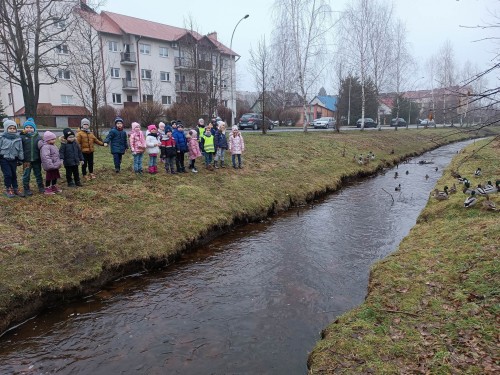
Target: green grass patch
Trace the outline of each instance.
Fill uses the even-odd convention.
[[[354,373],[374,373],[387,374],[406,373],[453,374],[457,373],[478,374],[500,373],[498,357],[498,317],[500,302],[500,274],[499,255],[500,233],[500,213],[483,210],[481,202],[486,199],[481,198],[475,207],[468,209],[463,208],[465,195],[460,191],[444,202],[430,198],[416,225],[401,243],[397,251],[372,267],[368,297],[361,306],[343,315],[324,331],[324,339],[317,343],[308,360],[309,374]],[[456,171],[472,180],[471,186],[500,178],[500,141],[488,139],[470,146],[455,157],[436,187],[442,190],[445,185],[452,186],[455,181],[450,172]],[[477,166],[483,169],[483,177],[473,177]],[[489,197],[499,205],[500,197],[498,193]]]

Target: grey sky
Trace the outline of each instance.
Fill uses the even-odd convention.
[[[233,50],[242,56],[237,65],[237,89],[255,91],[254,79],[248,73],[249,50],[256,47],[264,35],[268,42],[273,28],[272,15],[273,0],[254,0],[250,1],[232,0],[219,0],[215,1],[199,0],[170,1],[160,0],[125,1],[121,0],[107,0],[105,10],[184,28],[187,19],[191,16],[201,34],[206,34],[212,31],[217,31],[219,40],[226,45],[230,45],[231,35],[237,22],[247,13],[251,16],[239,24],[233,38]],[[481,67],[492,62],[494,48],[491,41],[475,42],[473,41],[494,35],[494,30],[466,29],[459,25],[483,25],[492,20],[491,12],[496,12],[500,17],[500,0],[398,0],[394,1],[395,15],[406,23],[412,52],[422,66],[429,55],[435,54],[447,39],[452,42],[457,60],[461,66],[467,59]],[[349,0],[330,0],[332,10],[341,11]],[[418,82],[419,88],[431,87],[425,79]],[[332,90],[331,82],[327,80],[324,85],[328,92]],[[425,77],[425,71],[417,75]]]

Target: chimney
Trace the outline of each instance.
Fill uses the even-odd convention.
[[[217,40],[217,32],[215,31],[210,33],[207,35],[207,36],[212,38],[216,40]]]

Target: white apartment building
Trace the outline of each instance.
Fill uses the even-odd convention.
[[[236,54],[217,40],[217,33],[202,35],[190,30],[145,20],[110,12],[102,12],[87,19],[99,34],[100,50],[102,60],[103,104],[112,106],[118,111],[127,106],[137,106],[140,102],[153,101],[161,103],[167,108],[176,102],[187,101],[196,96],[211,108],[221,104],[235,112],[237,99],[231,100],[231,82],[236,82],[234,65]],[[38,110],[38,115],[51,115],[56,127],[77,126],[81,118],[90,115],[90,108],[86,108],[68,83],[74,76],[72,65],[66,65],[53,73],[58,77],[58,82],[49,86],[41,86]],[[21,122],[25,119],[23,98],[21,88],[4,82],[0,86],[0,97],[8,116],[16,118]],[[63,57],[72,53],[71,41],[56,47],[57,54]]]

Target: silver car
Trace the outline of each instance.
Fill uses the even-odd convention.
[[[332,117],[322,117],[313,121],[313,125],[314,129],[321,128],[327,129],[331,127],[333,128],[335,124],[335,119]]]

